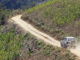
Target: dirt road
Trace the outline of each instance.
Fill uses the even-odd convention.
[[[21,19],[21,15],[17,15],[17,16],[11,18],[12,21],[15,21],[13,22],[19,25],[19,26],[25,30],[25,31],[30,33],[36,37],[44,41],[45,42],[54,46],[61,47],[60,44],[61,43],[50,36],[38,30],[30,24],[26,22]],[[77,47],[76,49],[70,49],[70,51],[79,57],[80,57],[80,48]]]

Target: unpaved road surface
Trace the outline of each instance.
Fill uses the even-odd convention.
[[[23,29],[27,32],[31,33],[31,34],[40,39],[49,44],[53,45],[54,46],[61,47],[60,44],[61,43],[50,36],[38,30],[30,24],[22,20],[21,17],[23,15],[18,15],[16,16],[11,18],[11,22],[12,21],[17,24]],[[71,49],[69,50],[80,58],[80,47],[78,47],[74,49]]]

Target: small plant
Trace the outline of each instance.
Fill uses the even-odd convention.
[[[39,49],[43,47],[44,45],[45,44],[41,41],[37,42],[36,48]]]
[[[28,54],[30,57],[33,52],[31,48],[28,48]]]
[[[44,46],[43,51],[44,56],[45,55],[49,55],[52,50],[53,50],[55,49],[51,46],[49,45],[45,45],[47,46]]]

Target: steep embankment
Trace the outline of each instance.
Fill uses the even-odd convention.
[[[31,33],[33,35],[47,43],[52,45],[55,46],[60,47],[60,42],[56,40],[48,35],[42,32],[41,32],[35,28],[30,24],[26,22],[21,19],[21,15],[19,15],[14,17],[12,18],[11,18],[13,22],[17,24],[21,27],[26,31]],[[80,48],[77,47],[76,49],[70,49],[70,51],[79,57],[80,57]]]

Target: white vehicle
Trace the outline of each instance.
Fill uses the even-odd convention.
[[[66,48],[75,48],[76,46],[76,44],[77,42],[75,37],[65,37],[65,38],[61,40],[61,47]]]

